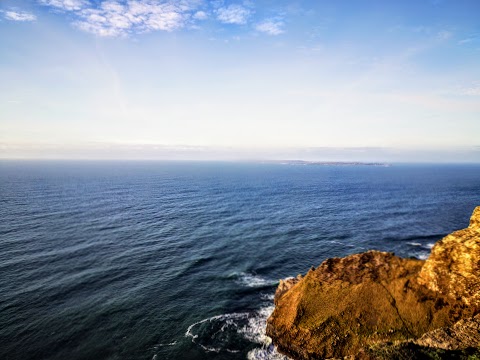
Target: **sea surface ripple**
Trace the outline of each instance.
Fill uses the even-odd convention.
[[[0,161],[0,359],[282,359],[264,335],[265,322],[273,308],[273,295],[278,279],[306,272],[310,266],[316,266],[328,257],[341,256],[373,249],[395,252],[399,255],[426,258],[434,243],[448,233],[468,225],[468,218],[475,206],[480,205],[480,165],[395,165],[390,167],[368,166],[300,166],[275,164],[175,162]]]

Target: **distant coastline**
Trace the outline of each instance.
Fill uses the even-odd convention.
[[[390,163],[376,162],[359,162],[353,161],[349,162],[345,161],[316,161],[294,160],[273,160],[269,161],[263,161],[263,163],[272,163],[286,165],[305,165],[328,166],[377,166],[388,167],[392,165]]]

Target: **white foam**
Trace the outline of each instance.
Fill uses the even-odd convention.
[[[431,249],[434,247],[435,243],[428,243],[427,246],[430,250]]]
[[[278,284],[278,281],[269,279],[266,279],[256,274],[246,273],[243,272],[238,274],[237,278],[237,282],[242,285],[244,286],[251,287],[256,287],[273,286]]]
[[[177,341],[174,341],[170,343],[161,343],[154,346],[154,348],[164,347],[169,346],[173,346],[177,344]]]
[[[195,334],[194,328],[202,323],[211,322],[217,322],[216,332],[208,336],[212,339],[216,338],[218,334],[227,331],[236,331],[238,335],[251,342],[260,346],[248,352],[247,359],[254,360],[288,360],[289,358],[277,352],[272,343],[272,339],[266,335],[266,325],[268,317],[271,315],[274,309],[272,302],[274,294],[263,294],[262,297],[268,305],[263,307],[256,311],[251,313],[235,313],[218,315],[205,319],[199,321],[189,326],[184,336],[191,338],[193,343],[197,344],[205,351],[218,353],[222,351],[233,353],[237,353],[241,351],[237,349],[231,349],[220,347],[213,347],[200,343],[198,334]]]
[[[273,347],[270,347],[266,348],[257,348],[252,350],[248,352],[247,357],[248,360],[288,360],[290,359],[286,356],[281,354]]]
[[[274,310],[273,304],[260,309],[252,316],[248,320],[248,324],[239,330],[247,340],[261,345],[261,347],[253,349],[247,353],[247,359],[252,360],[288,360],[289,358],[277,352],[276,348],[273,346],[272,339],[266,335],[266,326],[267,320]]]
[[[422,246],[422,244],[417,242],[409,242],[406,244],[413,246]]]
[[[272,302],[274,301],[275,295],[274,293],[271,293],[267,294],[262,294],[261,296],[262,300],[268,300],[266,301]]]
[[[337,240],[332,240],[328,242],[331,242],[329,243],[342,245],[344,244]]]
[[[203,323],[207,322],[211,322],[215,320],[223,320],[238,319],[248,317],[248,313],[233,313],[231,314],[224,314],[215,316],[201,320],[189,326],[184,336],[191,337],[194,339],[198,337],[198,335],[194,335],[191,330],[196,326]]]
[[[220,348],[208,347],[201,344],[197,344],[201,347],[207,352],[212,352],[219,353],[222,349]]]
[[[429,255],[428,253],[418,253],[416,256],[417,258],[421,260],[425,260],[428,259]]]
[[[256,312],[254,316],[249,317],[247,325],[240,329],[239,328],[239,333],[243,334],[243,336],[248,340],[260,344],[271,344],[271,339],[267,336],[265,331],[266,327],[266,323],[268,318],[274,310],[274,306],[269,306],[260,309]]]
[[[201,324],[207,322],[219,321],[224,323],[218,331],[214,333],[211,337],[214,338],[216,334],[222,332],[229,326],[238,327],[234,320],[244,319],[248,318],[249,314],[247,313],[234,313],[230,314],[224,314],[215,316],[201,320],[189,326],[186,331],[185,336],[191,338],[193,343],[197,344],[204,350],[208,352],[214,352],[218,353],[223,350],[230,352],[237,352],[238,350],[225,349],[214,347],[206,346],[197,341],[198,337],[198,334],[194,334],[192,331],[196,326]]]

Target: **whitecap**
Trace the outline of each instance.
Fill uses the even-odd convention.
[[[237,274],[236,281],[240,284],[244,286],[251,287],[256,287],[273,286],[278,284],[278,281],[276,280],[267,279],[256,274],[246,273],[242,272],[242,273]]]
[[[409,242],[406,244],[413,246],[421,246],[423,245],[418,242]]]
[[[332,240],[328,242],[331,242],[329,243],[342,245],[344,244],[337,240]]]
[[[162,343],[154,345],[154,348],[157,349],[161,347],[172,346],[176,345],[177,343],[177,341],[174,341],[170,343]]]
[[[428,243],[426,246],[430,249],[432,249],[434,247],[435,243]]]

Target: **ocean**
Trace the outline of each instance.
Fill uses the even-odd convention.
[[[265,321],[273,309],[273,295],[279,279],[303,273],[330,257],[340,257],[372,249],[394,252],[401,256],[425,259],[434,243],[450,232],[467,226],[472,210],[480,204],[480,165],[446,165],[338,166],[286,165],[269,163],[81,161],[0,161],[0,359],[146,359],[282,359],[265,337]]]

